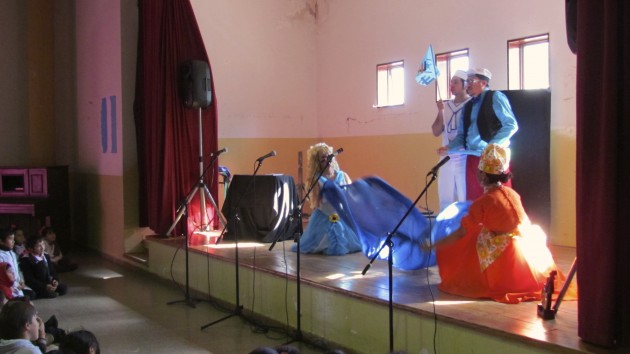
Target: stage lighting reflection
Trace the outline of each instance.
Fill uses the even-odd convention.
[[[203,245],[208,248],[219,249],[226,249],[235,248],[236,243],[223,243],[218,245],[214,244],[209,244]],[[261,247],[266,245],[262,243],[252,242],[239,242],[238,244],[238,248],[248,248]]]
[[[362,275],[360,271],[352,271],[348,274],[338,273],[332,274],[325,276],[326,279],[333,280],[342,280],[342,281],[358,279],[365,279],[381,277],[387,275],[383,272],[372,272],[365,274],[367,275]]]
[[[468,300],[464,301],[444,300],[439,300],[434,302],[434,304],[437,306],[446,306],[461,305],[468,304],[476,302],[477,301],[472,301]]]
[[[545,325],[549,322],[543,321],[531,321],[528,326],[522,329],[522,335],[540,340],[543,340],[547,338],[549,330]]]
[[[442,220],[446,220],[450,219],[454,217],[460,213],[460,209],[458,204],[457,203],[453,203],[443,210],[438,216],[436,220],[438,221]]]
[[[338,273],[336,274],[332,274],[325,277],[326,279],[333,280],[337,279],[342,278],[346,275]]]
[[[76,273],[86,277],[106,280],[109,279],[123,277],[123,275],[105,268],[82,268],[78,270],[77,269]]]

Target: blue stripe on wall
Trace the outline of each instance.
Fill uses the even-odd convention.
[[[108,137],[107,114],[107,102],[106,98],[102,98],[101,103],[101,141],[102,153],[106,153],[108,149]]]
[[[111,153],[117,153],[117,132],[116,117],[117,113],[116,104],[116,96],[110,96],[111,107],[111,115],[110,113],[111,121]]]

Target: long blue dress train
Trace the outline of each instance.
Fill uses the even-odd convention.
[[[333,206],[323,197],[318,208],[316,208],[310,218],[308,225],[299,241],[301,253],[321,253],[325,255],[343,255],[349,253],[357,252],[361,250],[361,243],[355,231],[347,226],[344,221],[339,218]],[[334,181],[321,177],[319,181],[320,186],[329,183],[337,186],[341,186],[345,184],[344,172],[338,170]],[[293,244],[292,250],[297,252],[297,245]]]
[[[369,177],[355,181],[349,185],[342,187],[330,182],[325,183],[321,193],[336,210],[340,217],[360,238],[363,253],[370,258],[378,251],[387,238],[389,232],[393,230],[412,205],[411,201],[379,177]],[[423,240],[429,237],[429,220],[417,209],[413,207],[407,217],[392,237],[393,245],[393,266],[399,269],[408,270],[416,270],[436,264],[436,260],[433,252],[422,250],[421,245]],[[386,246],[379,254],[378,259],[387,259],[389,250]]]

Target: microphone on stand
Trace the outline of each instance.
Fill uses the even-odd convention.
[[[446,157],[442,159],[439,163],[434,166],[427,175],[427,176],[432,175],[436,175],[438,171],[446,162],[450,160],[450,156],[446,156]]]
[[[276,156],[276,152],[277,151],[273,150],[272,151],[265,155],[260,157],[255,161],[259,163],[260,163],[267,158],[270,157]]]
[[[208,155],[210,157],[217,157],[222,154],[228,152],[228,149],[226,148],[224,148]]]
[[[327,159],[329,162],[333,160],[332,159],[343,152],[345,150],[342,148],[340,148],[335,151],[327,156]]]

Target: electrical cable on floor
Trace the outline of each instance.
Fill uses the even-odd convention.
[[[182,293],[183,294],[185,294],[185,290],[183,289],[182,288],[179,283],[176,282],[174,276],[173,272],[174,262],[176,256],[181,249],[181,245],[179,245],[174,252],[170,267],[170,273],[171,279]]]
[[[251,318],[250,325],[250,330],[254,333],[267,333],[270,327],[261,323],[258,321],[254,320],[255,310],[256,286],[256,252],[257,248],[254,246],[253,252],[253,256],[252,273],[253,277],[252,282],[252,302],[250,314]]]
[[[289,301],[289,297],[288,290],[289,286],[288,267],[286,252],[286,246],[284,241],[283,244],[283,259],[285,267],[285,299],[284,304],[285,302],[285,308],[286,330],[286,336],[289,337],[289,333],[290,325],[288,305]]]
[[[429,254],[426,261],[426,278],[427,284],[431,297],[431,301],[433,309],[434,326],[433,339],[433,353],[437,354],[437,314],[435,304],[435,297],[432,290],[430,282],[429,271],[429,266],[432,252],[429,250]],[[433,224],[432,219],[429,215],[428,219],[429,221],[429,246],[431,250],[432,244],[432,238]],[[428,205],[428,197],[426,193],[424,197],[425,205],[425,209],[429,210]],[[426,176],[425,181],[425,187],[429,188]]]
[[[285,305],[286,327],[274,326],[266,326],[266,331],[262,333],[264,333],[266,338],[273,340],[279,340],[291,337],[291,333],[289,319],[289,310],[288,312],[289,297],[288,293],[289,287],[289,281],[287,257],[287,249],[286,242],[282,242],[282,250],[283,258],[285,269]],[[304,341],[305,345],[310,348],[316,348],[324,350],[329,350],[329,348],[324,341],[320,340],[314,341]],[[276,333],[281,336],[275,336],[271,333]]]
[[[290,332],[288,328],[289,324],[288,323],[288,310],[287,306],[288,292],[288,268],[286,260],[286,249],[285,242],[283,242],[283,256],[285,267],[285,311],[287,323],[287,327],[275,326],[266,326],[267,331],[265,333],[265,337],[274,340],[278,340],[286,338],[290,336]],[[272,336],[271,333],[277,333],[282,336]]]
[[[242,316],[250,325],[250,332],[258,334],[265,334],[265,337],[272,340],[278,340],[291,337],[291,333],[289,319],[289,279],[287,258],[286,249],[286,242],[282,242],[283,248],[283,258],[285,269],[285,306],[286,326],[272,326],[264,324],[259,321],[254,319],[254,311],[256,294],[255,290],[256,270],[255,272],[256,254],[256,248],[254,248],[253,263],[253,283],[252,296],[251,317]],[[207,254],[208,250],[206,248],[207,271],[208,301],[214,309],[226,313],[232,312],[232,310],[217,303],[216,299],[212,298],[211,292],[210,260]],[[177,255],[182,248],[182,244],[180,243],[173,254],[170,266],[170,275],[172,281],[184,295],[186,290],[175,280],[174,273],[174,263]],[[317,339],[313,341],[304,341],[305,345],[310,348],[315,348],[325,350],[330,350],[325,341]],[[195,221],[193,225],[196,231],[202,228]],[[188,242],[188,237],[183,236],[184,242]],[[281,336],[272,336],[271,333],[277,333]],[[212,221],[217,217],[215,212]]]
[[[207,266],[206,265],[207,273],[207,293],[208,301],[212,303],[214,307],[214,300],[212,297],[211,287],[210,266],[210,258],[208,254],[209,252],[207,246],[204,250],[205,253]]]

